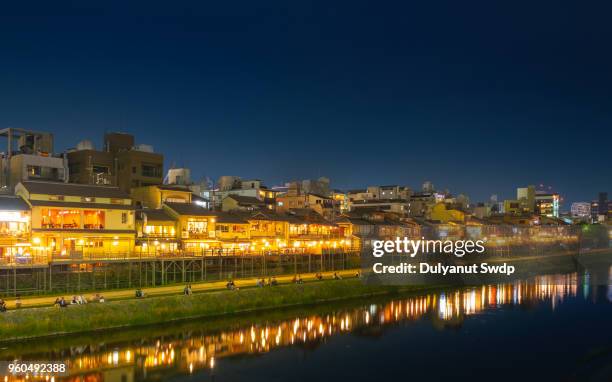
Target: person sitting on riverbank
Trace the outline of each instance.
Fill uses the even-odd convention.
[[[104,303],[105,301],[105,299],[103,295],[97,295],[99,296],[98,301],[100,303]]]
[[[303,284],[303,280],[300,275],[296,275],[298,276],[295,279],[295,283],[298,284]]]
[[[80,295],[78,298],[79,304],[83,304],[82,305],[89,303],[88,302],[84,295]]]
[[[229,290],[234,290],[236,288],[235,284],[233,280],[229,280],[226,285],[226,288]]]
[[[339,275],[335,272],[334,271],[333,278],[335,280],[341,280],[341,276]]]
[[[278,284],[278,283],[275,277],[272,277],[272,279],[270,283],[271,286],[277,286]]]
[[[317,272],[315,276],[316,279],[320,281],[324,278],[323,277],[321,273]]]
[[[189,296],[192,294],[192,289],[190,284],[187,284],[184,288],[183,293],[184,295]]]
[[[61,297],[59,301],[59,307],[64,308],[66,308],[68,305],[64,297]]]
[[[6,302],[2,299],[0,299],[0,312],[6,312],[7,310]]]
[[[264,287],[265,281],[262,279],[258,279],[256,282],[256,286],[259,287]]]
[[[144,298],[145,296],[144,290],[143,292],[142,289],[138,288],[135,293],[136,298]]]
[[[78,304],[77,296],[73,296],[71,300],[71,305],[74,305]]]
[[[20,295],[17,295],[15,301],[15,307],[16,309],[20,309],[22,306],[22,301]]]

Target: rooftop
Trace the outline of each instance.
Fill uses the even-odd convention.
[[[76,184],[69,183],[29,181],[25,181],[21,183],[27,191],[31,194],[56,195],[72,196],[95,197],[117,198],[126,199],[131,198],[128,194],[122,191],[117,187],[103,186]]]

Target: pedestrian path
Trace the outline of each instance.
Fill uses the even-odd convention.
[[[70,301],[75,293],[54,295],[25,297],[21,299],[21,309],[53,305],[57,297],[64,297],[66,301]],[[91,301],[95,294],[101,294],[107,301],[135,298],[135,288],[127,290],[112,290],[89,292],[81,294]],[[175,285],[143,288],[146,297],[182,294],[185,284]],[[226,280],[211,282],[191,283],[193,293],[200,293],[226,289]],[[343,278],[355,277],[360,270],[356,269],[326,272],[321,273],[324,279],[331,279],[335,273]],[[259,277],[254,278],[234,279],[235,284],[237,288],[255,287]],[[274,276],[279,284],[288,284],[293,281],[294,275],[286,275]],[[317,273],[299,274],[304,282],[311,281],[315,281]],[[8,309],[15,309],[15,299],[5,299]]]

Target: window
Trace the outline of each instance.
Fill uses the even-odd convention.
[[[83,210],[83,227],[86,229],[104,229],[105,221],[105,212],[100,210]]]
[[[93,165],[92,168],[92,172],[95,174],[109,174],[110,172],[110,171],[109,167],[105,166]]]
[[[63,180],[64,176],[64,168],[42,167],[44,166],[27,165],[26,170],[28,175],[28,179],[35,179],[55,181],[59,181]]]
[[[76,210],[68,210],[43,208],[41,212],[41,227],[49,229],[76,229],[80,228],[80,219],[81,221],[80,211]]]
[[[127,213],[125,212],[124,211],[121,215],[121,223],[123,224],[127,224]]]
[[[124,204],[124,199],[114,198],[113,198],[110,200],[111,204]]]
[[[227,233],[228,231],[229,233],[229,227],[228,225],[224,225],[218,224],[216,228],[218,231]]]
[[[141,167],[141,172],[142,176],[149,177],[161,177],[161,173],[162,171],[161,166],[152,164],[142,164]]]
[[[207,221],[205,220],[197,220],[190,219],[187,223],[187,231],[191,234],[203,234],[207,232]]]
[[[132,174],[136,174],[137,170],[137,169],[134,165],[132,168]]]
[[[62,201],[64,200],[64,196],[62,195],[50,195],[49,198],[50,201]]]

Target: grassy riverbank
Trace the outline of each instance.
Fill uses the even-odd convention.
[[[236,291],[226,291],[197,294],[190,296],[181,295],[117,301],[70,306],[66,308],[49,307],[9,311],[0,315],[0,341],[8,341],[29,338],[86,332],[96,330],[147,325],[201,317],[210,317],[301,305],[307,305],[353,298],[396,293],[425,288],[416,286],[394,287],[367,286],[357,279],[333,280],[300,284],[281,285],[274,287],[244,289]]]

